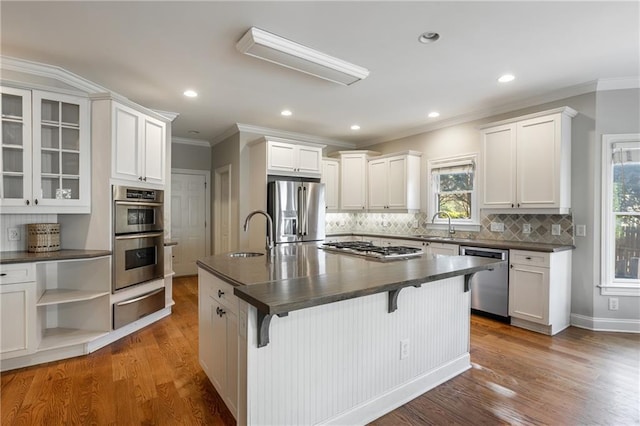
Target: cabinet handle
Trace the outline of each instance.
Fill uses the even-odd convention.
[[[514,208],[515,207],[513,203],[511,204],[511,208]]]
[[[25,200],[26,205],[29,206],[30,205],[30,201],[29,200]]]
[[[147,179],[145,176],[142,180],[146,182],[147,180]]]
[[[532,258],[528,256],[524,259],[528,260],[532,260]]]
[[[511,264],[510,267],[512,270],[514,268],[513,264]]]
[[[219,289],[217,293],[219,298],[221,298],[225,293],[224,291],[220,290]]]
[[[222,309],[220,307],[216,307],[216,312],[219,317],[221,317],[225,314],[227,313]]]
[[[3,277],[7,275],[7,273],[0,273],[0,277]]]
[[[140,176],[139,175],[138,180],[142,181],[142,176]]]
[[[38,199],[35,199],[34,202],[35,205],[38,205]]]

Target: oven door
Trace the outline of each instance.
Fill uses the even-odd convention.
[[[148,232],[159,231],[163,230],[163,206],[161,203],[139,202],[115,201],[114,206],[114,235],[122,234]]]
[[[114,259],[113,292],[135,284],[164,277],[164,236],[162,232],[152,233],[115,236],[114,245]]]

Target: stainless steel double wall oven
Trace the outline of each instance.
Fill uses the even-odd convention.
[[[113,252],[114,256],[113,265],[113,292],[147,281],[164,277],[164,234],[163,219],[164,191],[122,186],[113,186],[113,203],[114,233]]]

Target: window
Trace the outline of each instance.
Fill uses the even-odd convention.
[[[639,269],[640,249],[640,134],[628,134],[626,135],[603,135],[603,164],[602,257],[602,295],[640,295],[640,273]]]
[[[475,225],[479,224],[478,215],[478,209],[476,193],[476,154],[435,160],[430,160],[428,165],[430,180],[430,193],[428,205],[429,217],[433,217],[436,213],[441,211],[449,213],[452,223]],[[440,215],[435,222],[440,223],[448,221],[445,215]]]

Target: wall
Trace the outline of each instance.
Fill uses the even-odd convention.
[[[211,170],[212,159],[210,146],[202,146],[179,142],[174,139],[172,145],[172,153],[171,157],[172,161],[172,168],[177,169],[208,170]]]
[[[240,187],[240,136],[238,132],[219,143],[213,146],[211,150],[211,164],[212,180],[211,191],[212,215],[214,215],[214,226],[211,228],[212,236],[211,240],[213,245],[212,249],[215,249],[215,170],[223,166],[231,165],[231,220],[230,243],[230,250],[237,250],[239,246],[239,209]]]
[[[23,251],[27,250],[27,242],[28,238],[26,225],[34,223],[58,223],[57,214],[1,214],[0,237],[0,252],[9,251]],[[8,228],[16,228],[19,230],[20,240],[16,241],[8,241]],[[64,235],[65,229],[61,226],[60,234]]]
[[[599,236],[601,226],[600,215],[602,206],[600,202],[601,182],[600,176],[602,158],[601,147],[602,135],[609,134],[640,133],[640,90],[636,89],[610,90],[597,92],[596,99],[596,117],[595,140],[593,156],[594,169],[593,190],[588,194],[592,194],[594,223],[593,222],[594,235]],[[640,297],[619,297],[619,311],[608,311],[608,296],[601,296],[598,288],[592,286],[591,291],[593,302],[593,317],[598,319],[602,318],[623,319],[634,319],[640,321]],[[594,242],[593,263],[594,282],[599,285],[600,277],[600,241],[597,237]]]

